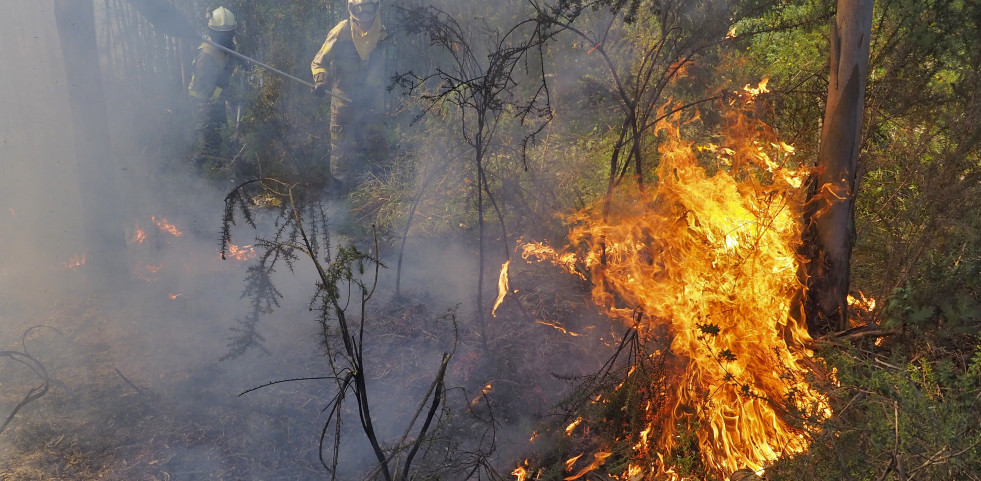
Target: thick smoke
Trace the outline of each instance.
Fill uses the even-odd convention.
[[[241,296],[248,261],[218,259],[223,196],[234,186],[196,173],[190,166],[193,133],[189,111],[177,69],[124,43],[126,26],[95,2],[101,65],[66,62],[53,2],[12,2],[0,23],[0,350],[23,351],[45,365],[50,386],[45,396],[24,406],[0,437],[0,479],[46,479],[36,458],[55,452],[77,454],[49,459],[62,479],[81,479],[99,472],[114,480],[151,473],[159,479],[323,479],[316,443],[335,384],[324,381],[283,383],[238,396],[241,391],[278,379],[322,376],[327,373],[314,312],[307,309],[315,278],[307,265],[277,273],[282,305],[260,325],[266,356],[258,348],[235,360],[220,362],[236,319],[247,315],[250,306]],[[402,336],[410,345],[378,346],[372,366],[382,372],[370,387],[380,407],[373,413],[385,436],[401,436],[404,411],[417,402],[438,366],[441,353],[452,348],[453,324],[438,319],[453,308],[461,319],[473,318],[476,269],[474,245],[410,235],[400,279],[404,296],[425,308],[425,337]],[[490,374],[474,367],[478,352],[461,348],[449,371],[456,389],[446,396],[452,409],[474,402],[481,386],[517,368],[508,362],[562,363],[553,356],[572,350],[580,353],[571,366],[588,364],[602,346],[585,348],[543,346],[521,359],[503,359]],[[543,372],[539,385],[494,385],[500,405],[539,403],[527,418],[497,420],[512,430],[497,432],[501,441],[527,439],[533,418],[544,415],[565,384]],[[0,416],[6,416],[39,379],[22,365],[0,357]],[[345,424],[344,454],[349,463],[373,461],[352,419]],[[378,303],[384,306],[391,294],[396,261],[394,245],[384,245],[380,253],[385,264]],[[532,318],[520,331],[512,331],[513,320],[488,318],[493,337],[541,335]],[[79,81],[99,72],[103,101],[78,95]],[[438,167],[458,148],[432,144],[416,146]],[[408,352],[414,365],[430,369],[402,374],[399,383],[389,382]],[[109,144],[82,136],[100,121],[104,111]],[[232,241],[241,247],[253,243],[255,232],[237,227]],[[172,48],[183,47],[161,34],[148,37]],[[477,330],[461,320],[463,338],[474,339]],[[487,309],[493,299],[493,280],[483,301]],[[134,64],[116,65],[114,58],[125,58]],[[389,320],[381,308],[375,321]],[[501,260],[488,259],[493,271]],[[92,151],[109,157],[92,159]]]
[[[237,398],[240,391],[279,378],[322,374],[316,367],[284,353],[318,353],[311,314],[305,310],[304,283],[283,275],[284,307],[271,321],[277,326],[267,332],[268,357],[248,356],[236,362],[222,362],[230,326],[249,309],[240,298],[246,262],[219,260],[218,241],[223,197],[229,186],[204,178],[186,167],[191,145],[191,129],[186,128],[186,99],[172,73],[153,69],[153,58],[128,57],[149,69],[137,85],[115,65],[85,64],[79,72],[77,59],[65,60],[53,2],[12,2],[0,22],[0,211],[0,350],[25,352],[45,366],[50,388],[42,398],[25,404],[0,436],[0,478],[9,479],[86,479],[98,472],[112,479],[131,479],[139,473],[166,473],[178,480],[244,476],[242,455],[264,466],[259,477],[301,479],[320,467],[315,454],[308,450],[281,462],[263,446],[310,446],[317,435],[318,407],[316,386],[284,386]],[[1,358],[0,416],[6,417],[40,380],[20,362]],[[107,54],[106,38],[125,35],[118,24],[106,23],[105,10],[96,9],[102,62]],[[75,110],[82,110],[85,122],[98,123],[105,112],[110,143],[79,135],[94,128],[72,121]],[[94,72],[101,74],[104,102],[77,94],[80,84]],[[98,222],[105,237],[93,236],[88,224]],[[240,244],[250,244],[254,235],[243,230]],[[91,158],[90,152],[108,152],[109,158]]]

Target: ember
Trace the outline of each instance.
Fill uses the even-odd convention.
[[[77,269],[86,263],[86,258],[84,254],[80,255],[76,254],[77,255],[73,255],[69,261],[63,263],[64,268],[68,269],[73,270]]]
[[[159,280],[158,276],[164,266],[162,264],[156,265],[146,264],[134,274],[135,276],[140,279],[147,282],[155,282]]]
[[[137,226],[132,237],[132,241],[137,244],[143,244],[147,239],[147,235],[145,231],[141,228]]]
[[[254,248],[252,245],[238,246],[230,243],[224,252],[220,252],[221,259],[231,259],[239,261],[245,261],[256,257],[256,253]]]
[[[162,218],[158,220],[156,217],[152,217],[153,222],[155,223],[160,231],[167,233],[175,237],[181,237],[183,234],[177,227],[176,225],[170,224],[164,219]]]
[[[541,320],[537,320],[536,323],[546,326],[551,327],[565,334],[569,335],[573,337],[577,337],[581,336],[581,334],[567,330],[566,328],[556,323]]]

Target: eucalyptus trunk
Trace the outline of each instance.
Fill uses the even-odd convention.
[[[856,193],[856,176],[860,144],[866,82],[868,71],[873,0],[839,0],[835,22],[832,26],[829,83],[827,100],[819,152],[809,199],[804,212],[803,257],[802,282],[805,286],[804,312],[809,330],[814,334],[847,329],[847,297],[849,288],[850,258],[855,239],[854,204]]]

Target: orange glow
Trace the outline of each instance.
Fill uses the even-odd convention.
[[[155,217],[151,217],[152,221],[156,224],[160,231],[170,234],[175,237],[181,237],[183,234],[177,227],[176,225],[170,224],[164,218],[158,219]]]
[[[135,273],[135,276],[140,279],[147,282],[154,282],[159,279],[157,276],[161,270],[163,266],[162,264],[158,265],[145,264],[139,271]]]
[[[147,239],[147,235],[145,231],[138,227],[137,228],[134,235],[134,239],[135,243],[140,244],[141,244]]]
[[[536,323],[546,326],[551,327],[573,337],[577,337],[581,336],[581,334],[567,330],[567,329],[557,323],[549,322],[541,320],[537,320]]]
[[[86,263],[86,258],[84,254],[80,255],[76,254],[71,257],[69,261],[63,263],[64,268],[68,269],[73,270],[77,269]]]
[[[172,293],[173,294],[168,294],[168,296],[171,300],[175,300],[183,295],[179,293],[174,294]]]
[[[601,201],[569,216],[569,245],[580,247],[557,250],[541,244],[524,244],[522,256],[547,260],[580,277],[588,270],[594,301],[627,325],[635,326],[642,339],[651,339],[657,328],[666,327],[670,335],[670,354],[683,370],[672,385],[650,390],[664,408],[655,411],[647,402],[648,426],[630,437],[637,461],[628,469],[652,469],[646,477],[678,478],[662,460],[677,447],[684,425],[693,430],[703,464],[712,472],[731,473],[744,467],[756,471],[783,455],[802,452],[809,444],[810,433],[796,428],[792,418],[795,412],[830,415],[826,398],[806,383],[803,359],[813,354],[805,347],[810,340],[804,323],[790,316],[792,298],[799,290],[796,249],[800,241],[802,204],[806,194],[801,187],[809,169],[796,164],[793,147],[777,139],[772,129],[741,111],[727,113],[720,145],[697,146],[681,138],[677,118],[657,125],[666,138],[659,147],[658,183],[645,191],[625,188],[615,193],[608,206]],[[766,91],[766,79],[755,88],[747,87],[742,97],[746,102]],[[714,160],[715,166],[710,172],[703,167]]]
[[[496,311],[503,301],[509,289],[508,268],[509,270],[510,258],[502,264],[502,268],[499,276],[498,289],[498,295],[491,312],[492,317],[496,317]]]
[[[244,261],[252,259],[256,257],[256,253],[254,248],[252,245],[238,246],[233,244],[229,244],[227,250],[221,255],[222,259],[231,259],[240,261]]]
[[[488,383],[483,387],[481,391],[471,402],[471,407],[475,406],[485,397],[491,392],[493,388],[492,384]]]

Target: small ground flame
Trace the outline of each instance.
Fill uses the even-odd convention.
[[[581,334],[571,331],[567,330],[566,328],[562,326],[557,323],[550,322],[542,320],[537,320],[536,323],[546,326],[551,327],[559,331],[572,337],[580,337]]]
[[[163,217],[158,220],[155,216],[150,218],[157,226],[160,231],[167,233],[175,237],[182,237],[183,233],[180,231],[176,225],[168,223]]]
[[[75,254],[68,261],[63,263],[63,267],[70,270],[75,270],[83,266],[86,262],[86,258],[84,254],[81,255]]]
[[[256,257],[256,253],[254,248],[252,245],[238,246],[230,243],[224,253],[219,253],[223,260],[230,259],[240,261],[246,261]]]
[[[159,274],[163,268],[163,264],[154,265],[150,264],[145,264],[135,272],[135,276],[139,279],[148,282],[155,282],[159,280]]]
[[[473,407],[477,406],[483,398],[484,399],[493,389],[492,383],[489,383],[484,386],[479,394],[475,396],[473,400],[471,401],[470,406]]]
[[[611,452],[601,452],[594,453],[593,457],[593,461],[574,475],[563,478],[566,481],[572,481],[580,478],[604,465],[606,461],[612,454]],[[567,464],[567,470],[571,468],[571,464]],[[577,457],[573,459],[578,459],[578,455]]]
[[[141,228],[137,227],[134,234],[133,239],[136,244],[141,244],[147,240],[147,235],[145,231]]]
[[[513,470],[511,474],[517,477],[517,481],[526,481],[528,474],[529,474],[526,467],[528,464],[527,458],[522,465],[520,465]]]

